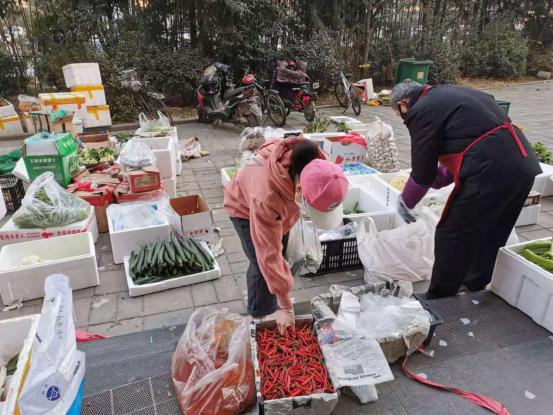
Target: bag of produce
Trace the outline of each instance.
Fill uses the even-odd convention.
[[[120,153],[117,163],[121,164],[131,169],[139,169],[156,163],[156,159],[154,153],[148,146],[135,137],[131,139],[125,144]]]
[[[23,228],[60,227],[86,219],[90,213],[91,207],[89,203],[63,189],[55,180],[53,172],[45,172],[36,178],[29,187],[20,207],[13,216],[13,221],[18,227]]]
[[[242,412],[255,402],[255,393],[254,374],[251,360],[249,318],[230,312],[209,307],[204,307],[194,311],[178,344],[172,360],[172,377],[178,401],[183,414],[222,415],[234,415]]]
[[[24,415],[66,415],[79,414],[82,400],[85,369],[85,353],[77,350],[75,324],[74,326],[72,293],[67,276],[58,274],[48,276],[45,282],[45,296],[35,338],[33,343],[29,369],[20,395],[18,399],[19,408],[15,412]]]
[[[290,267],[291,272],[293,276],[304,275],[317,272],[323,260],[323,253],[317,230],[313,222],[309,222],[304,219],[302,214],[299,221],[292,227],[289,233],[288,245],[286,251],[286,258]]]
[[[425,280],[430,278],[434,261],[434,236],[438,218],[425,209],[417,218],[417,222],[410,224],[404,224],[394,229],[378,232],[372,218],[367,218],[362,221],[357,231],[358,253],[365,270],[365,279],[368,283],[371,278],[388,278],[413,282]]]
[[[389,125],[381,121],[379,117],[375,117],[376,121],[367,125],[367,131],[360,133],[366,138],[367,146],[368,164],[379,171],[384,173],[395,172],[399,170],[399,161],[398,150],[394,139],[393,128]]]
[[[263,127],[255,127],[251,128],[249,127],[245,127],[240,136],[239,149],[241,153],[248,150],[253,151],[260,147],[266,140]]]
[[[169,120],[165,115],[158,111],[158,118],[150,119],[143,113],[139,113],[139,120],[140,130],[143,132],[163,132],[171,130],[171,124]]]

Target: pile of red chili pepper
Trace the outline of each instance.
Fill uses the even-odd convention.
[[[289,327],[283,336],[280,335],[277,328],[269,329],[259,329],[256,333],[257,351],[261,377],[261,390],[263,398],[267,400],[309,395],[316,393],[331,393],[336,392],[330,381],[327,370],[324,364],[321,350],[311,324],[312,323],[296,323],[295,330]]]

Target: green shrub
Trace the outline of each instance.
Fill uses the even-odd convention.
[[[527,60],[527,73],[534,75],[539,71],[544,71],[553,72],[553,48],[547,48],[541,45],[536,45],[532,46],[529,50]]]
[[[482,33],[473,35],[463,53],[464,73],[469,76],[478,76],[499,78],[503,79],[516,78],[524,74],[526,69],[526,58],[528,51],[528,47],[526,41],[522,38],[521,34],[514,29],[510,23],[502,20],[498,20],[485,26]]]

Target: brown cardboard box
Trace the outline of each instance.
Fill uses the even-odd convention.
[[[134,193],[139,193],[152,191],[160,189],[162,185],[160,171],[154,166],[150,165],[138,170],[128,170],[122,173],[123,180],[129,183],[130,190]]]
[[[140,201],[149,201],[158,200],[162,198],[165,194],[161,189],[145,192],[137,193],[131,192],[128,182],[121,182],[116,188],[114,194],[116,203],[120,203]]]
[[[77,137],[77,133],[74,128],[73,121],[73,112],[68,111],[66,117],[54,123],[52,123],[50,118],[50,114],[46,112],[29,112],[29,115],[34,126],[36,132],[44,131],[53,132],[69,132],[74,136],[72,137]]]
[[[83,148],[93,148],[108,147],[114,150],[116,149],[116,141],[110,139],[108,133],[102,133],[98,134],[79,134],[78,139],[81,144]]]
[[[176,212],[181,218],[181,226],[184,236],[197,238],[206,242],[210,243],[214,242],[213,220],[211,211],[206,201],[199,195],[191,195],[193,196],[178,197],[170,200],[170,204]]]

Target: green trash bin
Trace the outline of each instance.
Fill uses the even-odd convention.
[[[410,79],[417,82],[422,85],[426,85],[428,80],[428,74],[430,65],[434,62],[427,60],[415,60],[413,57],[408,59],[401,59],[398,65],[396,72],[396,78],[395,80],[396,84],[406,79]]]
[[[510,103],[509,101],[499,100],[496,99],[495,101],[498,106],[504,110],[507,115],[509,112],[510,107]]]

